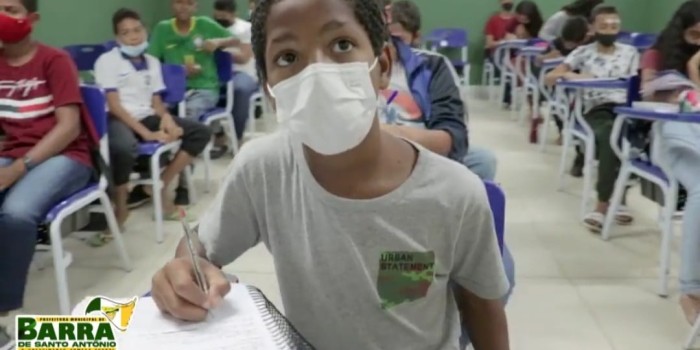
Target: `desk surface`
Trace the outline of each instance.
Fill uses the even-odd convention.
[[[614,109],[618,115],[622,115],[636,119],[639,119],[651,121],[669,121],[691,123],[700,123],[700,113],[683,113],[663,111],[651,109],[628,107],[618,107]]]
[[[584,88],[607,89],[626,89],[628,86],[628,80],[618,79],[584,79],[580,80],[560,80],[555,85],[570,88]]]

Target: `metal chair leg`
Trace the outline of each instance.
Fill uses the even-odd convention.
[[[53,261],[57,286],[57,292],[59,303],[59,308],[60,314],[65,315],[70,314],[70,297],[67,278],[67,272],[66,270],[72,259],[71,255],[65,256],[64,253],[61,229],[62,220],[56,220],[51,223],[50,229],[51,247],[53,257]]]
[[[100,202],[105,211],[105,214],[109,229],[114,240],[117,253],[121,260],[123,269],[128,272],[132,271],[132,266],[125,243],[115,216],[113,208],[110,200],[104,192],[99,195]]]

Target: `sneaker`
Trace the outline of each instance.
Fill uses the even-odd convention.
[[[0,350],[10,350],[15,349],[15,343],[13,339],[10,335],[6,328],[2,326],[0,326]]]
[[[189,192],[186,188],[178,187],[176,191],[174,202],[175,206],[186,206],[190,205]]]
[[[583,176],[584,158],[585,157],[581,154],[577,154],[576,159],[575,157],[574,163],[570,171],[570,175],[574,177],[579,178]]]
[[[127,207],[130,209],[134,209],[139,207],[145,204],[151,200],[151,196],[146,193],[142,185],[136,185],[129,194],[129,197],[127,203]]]
[[[210,159],[215,160],[216,160],[224,156],[228,151],[228,147],[226,146],[222,146],[215,148],[210,151]]]

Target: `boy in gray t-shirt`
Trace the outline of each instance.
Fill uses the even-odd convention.
[[[209,295],[199,289],[192,276],[192,269],[184,243],[179,245],[176,257],[154,276],[152,295],[161,310],[178,318],[195,321],[205,319],[208,310],[215,307],[231,288],[218,267],[229,264],[261,241],[272,253],[287,317],[297,330],[318,350],[459,349],[460,319],[466,324],[476,350],[508,350],[508,335],[502,299],[508,289],[485,187],[478,177],[461,165],[381,130],[377,117],[377,92],[388,87],[392,61],[384,47],[386,34],[380,12],[375,0],[286,0],[282,2],[260,1],[253,17],[253,44],[261,77],[275,103],[281,131],[248,143],[238,154],[211,209],[202,218],[199,226],[201,265],[210,286]]]

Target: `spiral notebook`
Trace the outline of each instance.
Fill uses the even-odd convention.
[[[140,298],[135,308],[127,331],[117,337],[117,349],[122,350],[161,349],[176,350],[204,349],[213,350],[314,350],[257,288],[242,284],[235,284],[220,305],[209,313],[207,320],[197,323],[183,322],[161,313],[152,298]]]

